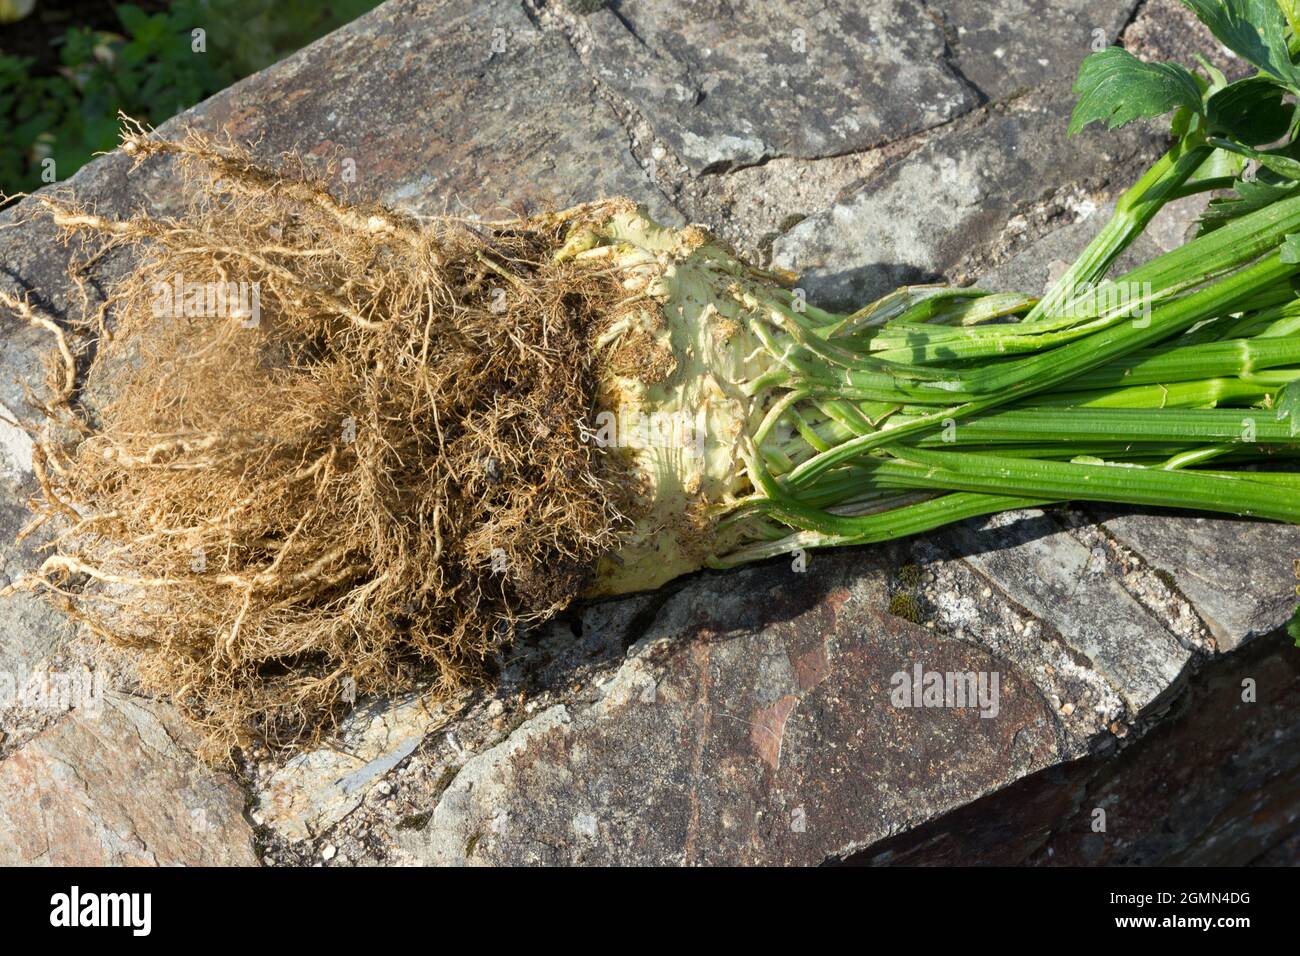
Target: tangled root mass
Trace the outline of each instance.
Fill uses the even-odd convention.
[[[134,649],[144,684],[173,698],[206,728],[208,753],[219,758],[253,734],[273,745],[291,745],[326,728],[356,696],[393,692],[427,680],[447,694],[484,675],[486,661],[521,627],[555,614],[587,585],[597,557],[614,547],[622,525],[620,477],[581,434],[597,385],[590,341],[605,312],[625,293],[611,274],[553,258],[577,212],[490,225],[447,219],[416,223],[386,210],[341,204],[302,168],[274,172],[254,166],[245,154],[195,137],[168,143],[133,129],[123,145],[140,159],[163,152],[177,159],[193,199],[179,218],[108,220],[70,202],[43,199],[60,228],[96,249],[132,246],[137,264],[113,290],[77,392],[68,387],[69,349],[56,369],[59,401],[46,407],[73,425],[72,439],[40,441],[38,519],[55,527],[54,552],[30,583],[55,595],[109,642]]]

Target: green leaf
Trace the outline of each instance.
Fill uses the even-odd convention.
[[[1111,47],[1089,55],[1083,62],[1073,89],[1078,97],[1069,127],[1069,134],[1074,135],[1092,122],[1104,122],[1112,129],[1139,118],[1153,118],[1182,107],[1195,113],[1202,110],[1201,88],[1194,76],[1180,65],[1164,63],[1146,63],[1119,47]]]
[[[146,25],[149,17],[143,10],[136,6],[129,4],[122,4],[116,7],[116,12],[121,23],[128,33],[134,35],[140,32]]]
[[[1193,53],[1194,57],[1204,73],[1210,78],[1210,87],[1211,91],[1217,91],[1229,85],[1225,75],[1215,66],[1211,63],[1200,53]]]
[[[1206,102],[1206,113],[1212,134],[1225,136],[1250,146],[1257,146],[1275,142],[1285,135],[1289,127],[1293,108],[1284,103],[1285,90],[1268,77],[1256,76],[1237,81],[1212,94]]]
[[[1287,626],[1287,634],[1292,637],[1297,647],[1300,647],[1300,605],[1297,609]]]
[[[1210,137],[1207,141],[1212,145],[1257,161],[1263,166],[1280,176],[1292,180],[1300,180],[1300,161],[1280,151],[1262,151],[1231,141],[1216,137]]]
[[[1277,0],[1181,0],[1206,25],[1220,42],[1241,57],[1294,90],[1300,91],[1300,76],[1291,61],[1285,37],[1286,22]]]
[[[1212,199],[1200,217],[1198,235],[1208,233],[1232,220],[1256,211],[1278,201],[1296,195],[1300,187],[1300,182],[1279,177],[1262,170],[1254,180],[1237,180],[1233,187],[1233,194]]]
[[[1278,4],[1282,11],[1291,30],[1293,35],[1300,36],[1300,0],[1278,0]]]

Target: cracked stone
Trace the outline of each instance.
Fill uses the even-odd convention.
[[[95,710],[77,710],[0,762],[0,865],[110,866],[131,865],[257,865],[252,830],[242,817],[244,795],[229,777],[201,767],[186,749],[194,744],[192,733],[171,706],[108,693]]]
[[[949,0],[929,4],[934,14],[942,18],[950,46],[950,55],[962,75],[990,99],[999,101],[1063,77],[1074,77],[1082,60],[1094,50],[1112,44],[1138,4],[1137,0]]]
[[[1192,866],[1293,865],[1300,839],[1300,723],[1294,718],[1300,699],[1300,656],[1291,653],[1287,637],[1277,636],[1215,659],[1191,678],[1177,718],[1168,720],[1118,754],[1098,754],[1038,773],[930,823],[863,850],[852,863],[910,865],[1029,865]],[[1243,701],[1241,683],[1247,676],[1257,682],[1258,701]],[[1095,808],[1106,809],[1106,832],[1093,832]]]
[[[961,529],[891,546],[815,556],[809,575],[796,576],[779,561],[740,573],[694,577],[672,593],[599,603],[527,642],[502,665],[499,698],[456,720],[452,740],[406,699],[353,715],[352,756],[319,752],[266,777],[256,818],[295,846],[285,856],[319,862],[326,830],[337,862],[371,861],[373,851],[425,862],[819,862],[849,855],[1025,779],[1038,781],[1126,730],[1125,702],[1153,701],[1182,675],[1180,648],[1099,569],[1095,555],[1054,538],[1046,543],[979,536],[978,555]],[[1005,44],[994,77],[982,77],[970,54],[996,41],[998,26],[979,33],[975,6],[882,1],[867,11],[806,3],[708,5],[616,2],[584,19],[596,44],[581,60],[566,37],[511,2],[392,2],[190,112],[180,121],[259,140],[260,157],[295,147],[319,165],[332,157],[355,161],[352,195],[419,212],[497,213],[504,204],[565,204],[609,193],[631,194],[668,222],[679,219],[628,148],[667,167],[677,153],[694,173],[791,156],[725,178],[771,205],[769,232],[793,213],[814,215],[777,244],[789,264],[811,266],[808,286],[851,299],[953,268],[977,250],[1007,248],[1008,221],[1025,208],[1126,184],[1159,140],[1142,129],[1063,138],[1070,100],[1056,59],[1085,49],[1034,52]],[[156,728],[184,737],[167,706],[114,697],[97,723],[74,711],[0,764],[0,860],[254,862],[240,795],[228,778],[197,769]],[[1175,519],[1126,516],[1107,523],[1217,626],[1221,650],[1266,627],[1278,609],[1270,596],[1286,540],[1256,536],[1264,526],[1214,519],[1162,542],[1143,529]],[[890,675],[919,661],[926,669],[999,671],[1002,702],[996,719],[943,709],[903,710],[889,704]],[[86,166],[73,185],[107,212],[172,209],[177,197],[167,162],[152,163],[128,182],[126,157],[111,155]],[[34,223],[0,231],[0,250],[11,279],[35,285],[57,311],[73,300],[48,229]],[[45,338],[6,322],[0,342],[0,402],[16,410]],[[51,653],[56,614],[8,623],[0,666],[29,666]],[[1008,264],[1005,281],[1014,287],[1082,245],[1102,219],[1090,220]],[[925,565],[916,590],[923,627],[887,613],[902,564]],[[25,451],[17,436],[0,431],[5,501],[21,501]],[[1048,88],[971,114],[978,98],[951,66],[995,97],[1047,69]],[[7,545],[21,508],[0,511],[0,548],[12,577],[36,558]],[[1060,35],[1073,37],[1124,5],[1091,5]],[[1286,790],[1273,802],[1243,798],[1242,812],[1294,812]],[[1160,248],[1180,240],[1187,213],[1152,232]],[[1156,31],[1137,37],[1137,19],[1125,42],[1172,43]],[[616,99],[635,105],[654,129],[617,111]],[[215,823],[201,840],[192,831],[195,809]],[[1020,562],[1022,578],[1009,601],[999,591]],[[1226,841],[1235,827],[1231,813],[1213,825]],[[794,29],[804,29],[804,60],[795,59]],[[707,175],[692,182],[707,193],[721,180]],[[1071,11],[1079,4],[1048,0],[1044,9]],[[1062,601],[1077,579],[1089,589]],[[932,15],[947,10],[947,36]],[[23,788],[40,782],[44,803]],[[984,572],[1000,586],[988,597]]]
[[[629,195],[666,220],[674,215],[629,151],[627,134],[613,112],[597,98],[578,60],[561,35],[539,30],[514,0],[459,0],[437,4],[408,0],[395,0],[356,20],[299,53],[227,90],[199,108],[205,127],[223,129],[239,139],[260,139],[259,156],[294,149],[317,161],[338,158],[340,183],[354,193],[415,213],[502,215],[523,206],[569,205],[607,195]]]
[[[1296,568],[1300,558],[1300,527],[1216,516],[1119,514],[1096,509],[1109,533],[1139,554],[1150,565],[1169,576],[1213,634],[1219,651],[1231,651],[1247,641],[1283,626],[1296,609]]]
[[[694,172],[756,163],[773,156],[819,157],[869,148],[946,122],[973,108],[978,99],[943,60],[943,32],[912,0],[883,0],[868,5],[804,0],[676,3],[671,0],[612,3],[584,18],[594,44],[589,58],[598,77],[645,113],[657,133]]]
[[[629,151],[627,133],[612,110],[596,96],[575,54],[559,34],[539,30],[512,0],[455,0],[437,5],[417,0],[392,0],[269,68],[238,83],[163,125],[162,132],[173,135],[188,126],[250,144],[256,157],[271,162],[291,150],[320,172],[332,162],[336,187],[349,198],[380,201],[411,213],[501,216],[523,208],[561,207],[609,195],[628,195],[666,222],[681,221]],[[85,166],[68,182],[78,195],[101,198],[100,212],[121,214],[140,204],[158,214],[175,209],[176,179],[170,160],[152,160],[128,179],[129,158],[116,151]],[[51,232],[44,223],[30,223],[3,232],[0,249],[11,273],[63,305],[68,287],[60,255],[48,256]],[[24,203],[0,215],[11,222]]]
[[[1192,656],[1161,621],[1157,620],[1128,593],[1120,581],[1094,565],[1091,551],[1036,510],[1000,515],[980,525],[962,524],[954,532],[969,551],[968,560],[997,584],[1005,594],[1039,618],[1049,622],[1063,640],[1109,680],[1138,715],[1159,700],[1175,685]]]
[[[856,307],[901,285],[936,281],[975,250],[996,245],[1008,220],[1020,208],[1068,184],[1117,176],[1132,159],[1149,155],[1149,133],[1134,128],[1100,133],[1092,129],[1068,140],[1065,133],[1071,103],[1062,89],[1029,95],[1005,112],[995,110],[982,125],[931,139],[925,146],[873,176],[857,192],[795,226],[773,243],[773,262],[801,274],[801,284],[812,300],[834,307]]]
[[[359,809],[371,790],[384,797],[394,790],[384,776],[411,769],[408,759],[418,748],[429,765],[420,768],[442,781],[473,753],[500,740],[508,724],[506,699],[526,693],[525,687],[575,688],[605,671],[613,660],[621,658],[639,613],[659,599],[652,595],[635,595],[624,599],[592,603],[579,612],[581,638],[561,619],[528,633],[517,645],[504,651],[493,697],[480,694],[460,707],[434,704],[422,695],[373,702],[345,717],[335,737],[318,748],[293,756],[282,764],[264,768],[253,786],[260,819],[286,840],[305,840],[329,830]],[[419,747],[426,740],[439,737],[442,748]],[[536,698],[526,703],[525,712],[534,712],[541,702]]]
[[[355,711],[345,718],[335,741],[328,746],[297,754],[273,772],[258,794],[260,817],[281,835],[292,840],[307,839],[337,823],[358,806],[371,788],[414,751],[424,737],[447,720],[442,708],[418,695],[399,701],[383,701]]]
[[[555,704],[524,723],[503,742],[469,759],[438,801],[426,826],[397,838],[408,857],[425,863],[820,863],[1059,760],[1057,715],[1024,672],[977,646],[941,636],[885,613],[889,567],[883,551],[821,556],[805,577],[779,563],[739,573],[692,580],[673,596],[592,704]],[[918,664],[926,671],[999,674],[998,713],[987,718],[971,707],[900,708],[891,697],[896,673],[911,675]]]

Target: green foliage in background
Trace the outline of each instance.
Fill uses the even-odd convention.
[[[156,125],[239,79],[261,69],[376,6],[380,0],[277,0],[177,0],[166,12],[149,14],[128,3],[116,6],[121,33],[71,27],[59,41],[59,72],[33,76],[31,59],[0,54],[0,192],[30,191],[42,185],[43,160],[52,159],[58,180],[66,179],[99,151],[111,150],[117,142],[118,111]],[[195,52],[194,29],[202,28],[204,52]]]

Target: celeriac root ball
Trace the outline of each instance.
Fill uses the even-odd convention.
[[[751,332],[702,303],[736,300],[725,289],[746,268],[697,230],[661,230],[624,200],[514,222],[414,221],[385,210],[341,204],[300,167],[285,174],[256,167],[238,150],[215,148],[196,136],[168,143],[135,129],[123,145],[139,159],[165,152],[178,159],[193,201],[176,219],[107,220],[68,201],[42,199],[60,228],[95,251],[129,244],[137,261],[98,317],[88,369],[77,373],[67,347],[50,413],[73,425],[71,440],[38,442],[39,521],[57,528],[56,551],[25,585],[46,589],[112,644],[135,649],[144,684],[171,697],[206,728],[208,755],[220,760],[252,735],[278,747],[316,736],[356,698],[430,682],[446,694],[486,676],[485,664],[519,628],[549,618],[582,593],[612,593],[652,586],[702,564],[713,546],[715,519],[745,488],[734,445],[761,411],[740,389]],[[708,260],[688,282],[663,281],[691,256]]]

